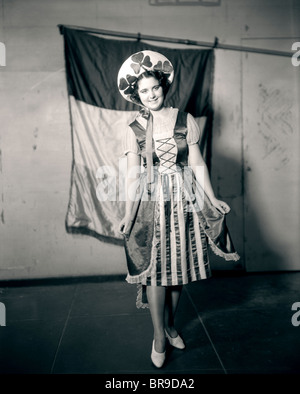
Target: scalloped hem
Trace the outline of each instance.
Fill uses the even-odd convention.
[[[149,308],[149,304],[147,303],[142,302],[142,299],[143,285],[139,283],[137,286],[138,290],[137,290],[136,307],[139,309],[144,309]]]
[[[149,308],[149,307],[148,303],[143,303],[142,300],[142,296],[143,286],[142,282],[146,280],[146,279],[151,273],[151,271],[153,264],[150,264],[148,268],[142,273],[138,275],[134,276],[132,276],[128,273],[126,277],[126,281],[130,284],[137,284],[137,289],[136,306],[138,309],[143,308],[141,309]]]
[[[223,258],[227,261],[237,261],[241,258],[240,257],[237,252],[231,253],[226,253],[219,249],[213,242],[210,238],[208,238],[209,244],[213,252],[217,255]]]
[[[130,284],[139,284],[143,281],[148,277],[150,272],[151,272],[152,265],[150,265],[145,271],[138,275],[134,276],[132,276],[128,273],[126,277],[126,281]]]

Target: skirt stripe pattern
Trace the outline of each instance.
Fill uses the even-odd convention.
[[[186,198],[186,194],[182,186],[182,174],[178,171],[174,173],[159,175],[156,199],[156,209],[154,217],[154,235],[151,259],[151,271],[148,277],[142,281],[142,285],[161,286],[170,286],[183,285],[195,281],[211,277],[207,246],[207,240],[203,230],[199,223],[197,214],[192,203]]]

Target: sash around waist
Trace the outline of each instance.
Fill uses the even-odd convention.
[[[159,171],[159,166],[153,166],[153,175],[151,185],[147,181],[147,172],[145,171],[140,174],[138,185],[138,189],[136,195],[135,200],[149,201],[169,201],[171,200],[178,201],[183,198],[187,201],[193,203],[197,200],[197,204],[198,209],[203,206],[204,196],[204,190],[196,179],[190,167],[182,167],[175,165],[173,171],[163,172]],[[196,183],[198,184],[196,188]]]

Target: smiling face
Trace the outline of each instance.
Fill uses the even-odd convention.
[[[151,110],[156,111],[162,108],[164,101],[164,96],[163,89],[160,85],[158,80],[153,76],[146,78],[141,78],[138,82],[138,93],[141,103],[147,108]]]

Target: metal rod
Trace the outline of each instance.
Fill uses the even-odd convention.
[[[216,36],[214,43],[192,40],[186,39],[182,39],[167,37],[162,37],[149,35],[145,35],[140,33],[131,33],[119,32],[107,30],[77,26],[59,24],[58,27],[60,31],[60,34],[64,35],[64,28],[66,28],[83,31],[87,33],[106,35],[117,37],[127,38],[134,39],[140,41],[140,40],[162,42],[180,44],[197,46],[210,48],[213,49],[219,49],[235,51],[247,52],[279,56],[292,57],[293,52],[278,51],[274,50],[264,49],[249,47],[239,46],[227,44],[220,44],[218,39]]]

